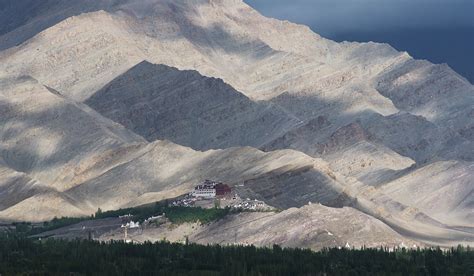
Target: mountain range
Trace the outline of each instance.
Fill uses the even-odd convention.
[[[42,221],[58,216],[83,216],[92,214],[99,208],[107,210],[140,205],[182,195],[203,179],[214,179],[235,185],[244,185],[249,196],[286,211],[276,216],[272,227],[292,217],[311,217],[310,202],[328,206],[317,211],[341,220],[360,216],[409,239],[432,245],[474,244],[474,86],[447,66],[414,59],[406,52],[400,53],[387,44],[370,43],[333,42],[313,33],[308,27],[264,17],[240,0],[42,0],[3,1],[0,9],[0,220]],[[350,232],[352,221],[340,226]],[[280,242],[297,245],[294,238]]]

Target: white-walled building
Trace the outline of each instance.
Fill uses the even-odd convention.
[[[197,185],[192,194],[195,197],[211,198],[215,198],[216,196],[216,190],[214,185],[210,185],[205,184],[201,185]]]
[[[232,190],[229,186],[223,183],[210,180],[205,180],[203,183],[195,187],[194,191],[191,194],[193,197],[208,198],[222,197],[230,194]]]

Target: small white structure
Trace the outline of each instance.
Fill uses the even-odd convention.
[[[139,228],[140,226],[139,222],[130,221],[130,222],[124,225],[121,225],[121,228],[124,228],[124,240],[126,243],[130,243],[133,241],[129,239],[128,238],[128,229]]]
[[[121,228],[128,228],[132,229],[134,228],[138,228],[140,227],[140,223],[138,222],[130,221],[130,222],[124,225],[121,225]]]
[[[131,221],[129,225],[129,228],[138,228],[140,227],[140,223],[138,222]]]
[[[143,224],[145,225],[153,223],[157,223],[164,220],[165,219],[164,217],[164,213],[163,215],[155,216],[153,216],[145,220]]]

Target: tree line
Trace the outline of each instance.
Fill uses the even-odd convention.
[[[102,243],[89,240],[78,240],[70,241],[50,239],[42,240],[34,240],[13,232],[0,233],[0,275],[32,274],[42,275],[190,275],[360,275],[474,275],[474,252],[469,248],[460,247],[445,251],[438,248],[410,250],[401,249],[390,252],[385,248],[356,250],[340,249],[326,249],[317,252],[306,249],[294,249],[282,248],[276,245],[271,248],[259,248],[252,246],[230,246],[186,244],[175,244],[166,242],[137,244],[127,244],[123,242]]]

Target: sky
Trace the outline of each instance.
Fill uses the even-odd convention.
[[[407,51],[416,58],[427,59],[435,63],[447,63],[459,73],[474,83],[474,0],[244,0],[250,5],[257,9],[264,15],[310,26],[314,31],[323,36],[338,41],[368,41],[385,42],[402,51]]]

